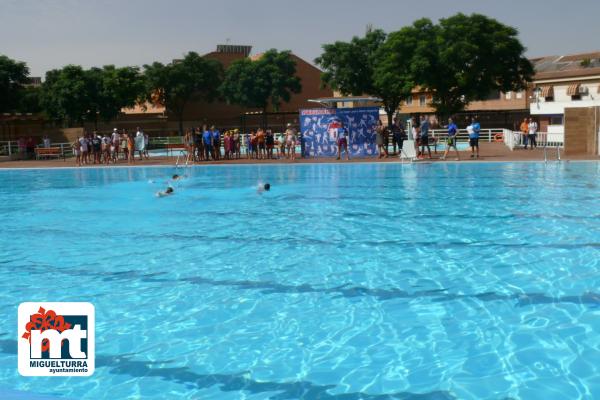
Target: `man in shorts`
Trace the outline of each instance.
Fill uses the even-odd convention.
[[[448,123],[448,136],[447,140],[446,147],[442,160],[445,160],[451,148],[453,147],[456,153],[456,161],[460,160],[459,153],[457,149],[457,140],[456,136],[458,131],[457,125],[453,122],[452,118],[449,118]]]
[[[479,158],[479,143],[480,125],[477,121],[475,117],[474,117],[471,124],[467,128],[469,136],[469,142],[471,149],[472,155],[469,157],[477,159]]]

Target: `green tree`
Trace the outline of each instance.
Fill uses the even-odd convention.
[[[383,107],[388,117],[388,126],[391,126],[394,114],[403,99],[407,97],[413,87],[413,83],[407,62],[410,58],[403,52],[390,53],[385,47],[387,35],[381,30],[369,28],[364,37],[353,37],[350,42],[339,41],[332,44],[323,44],[323,54],[314,61],[324,69],[321,77],[322,82],[345,95],[352,95],[357,96],[366,94],[379,97],[382,101]]]
[[[41,101],[42,106],[48,116],[55,121],[63,121],[69,126],[82,123],[88,114],[91,107],[91,101],[89,91],[89,83],[84,69],[80,66],[73,65],[69,65],[59,69],[48,71],[42,86]]]
[[[144,92],[144,81],[137,67],[130,67],[116,68],[112,65],[86,70],[79,66],[69,65],[61,69],[49,71],[42,86],[41,97],[41,104],[47,115],[52,119],[58,121],[64,121],[69,126],[91,120],[96,126],[99,118],[105,121],[110,121],[118,116],[122,108],[134,106],[137,100]]]
[[[0,54],[0,112],[7,112],[16,110],[19,106],[20,97],[24,86],[27,82],[29,74],[29,70],[27,66],[24,62],[18,62]]]
[[[20,93],[19,100],[18,111],[25,113],[39,113],[43,111],[41,103],[41,87],[25,87]]]
[[[222,80],[223,70],[222,65],[217,61],[204,58],[193,52],[189,52],[183,59],[166,65],[156,62],[150,65],[144,65],[144,73],[146,85],[145,100],[152,103],[164,106],[177,117],[179,124],[179,132],[183,135],[183,115],[187,104],[193,100],[201,100],[212,101],[217,97],[219,86]]]
[[[225,78],[220,88],[220,92],[228,103],[250,108],[258,108],[262,110],[265,118],[269,104],[277,112],[283,102],[289,102],[293,93],[299,93],[301,89],[300,78],[296,76],[296,64],[292,57],[290,51],[279,51],[271,49],[255,60],[247,58],[233,62],[225,73]]]
[[[112,65],[108,65],[101,68],[92,68],[85,72],[89,99],[89,108],[87,114],[87,119],[93,121],[96,127],[99,118],[107,122],[116,118],[124,107],[133,107],[139,98],[144,95],[145,89],[143,77],[137,67],[127,67],[117,68]]]
[[[434,25],[427,19],[417,20],[409,30],[415,38],[413,57],[411,63],[415,83],[432,91],[434,95],[432,105],[441,116],[447,116],[463,110],[472,101],[485,100],[491,92],[498,91],[506,92],[523,90],[532,78],[534,71],[532,64],[524,55],[525,49],[519,40],[517,30],[494,19],[478,14],[467,15],[460,13],[445,19],[441,19],[438,25]],[[389,51],[397,51],[396,47],[392,44]]]

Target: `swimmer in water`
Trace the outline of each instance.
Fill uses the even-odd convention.
[[[266,191],[269,191],[271,186],[269,183],[264,183],[266,184],[259,184],[257,188],[257,192],[260,194],[261,194]]]
[[[179,180],[184,179],[184,176],[181,176],[177,174],[175,174],[172,176],[172,180],[175,181]]]
[[[168,188],[164,191],[157,192],[156,195],[158,197],[163,197],[171,195],[174,193],[174,189],[171,187],[166,187]]]

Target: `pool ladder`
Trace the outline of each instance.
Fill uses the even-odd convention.
[[[186,161],[185,162],[185,166],[187,169],[189,162],[189,158],[187,152],[183,150],[181,150],[176,160],[176,164],[175,169],[179,168],[179,165],[180,157],[184,156]]]
[[[548,144],[544,145],[544,162],[547,163],[548,161],[548,156],[547,145]],[[560,146],[557,146],[557,161],[561,162],[560,147]]]

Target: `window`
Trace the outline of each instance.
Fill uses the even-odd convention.
[[[553,96],[549,96],[544,98],[545,100],[545,102],[550,102],[554,101],[554,97]]]
[[[426,96],[424,95],[420,95],[419,98],[419,105],[421,106],[425,106],[426,104]]]
[[[498,90],[492,90],[488,95],[485,100],[497,100],[501,99],[501,92]]]
[[[550,116],[549,124],[552,125],[563,125],[563,116],[561,115],[553,115],[555,116]]]
[[[412,96],[408,96],[410,97],[407,97],[405,102],[408,106],[412,105],[413,101],[413,97]]]
[[[517,92],[516,94],[516,98],[518,99],[522,99],[523,97],[523,92]]]
[[[571,98],[572,101],[577,101],[581,100],[581,95],[579,94],[575,94],[577,95],[572,95]]]
[[[506,93],[505,94],[505,99],[507,100],[511,100],[512,98],[512,92],[510,91]]]

